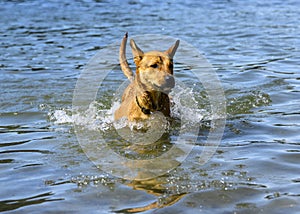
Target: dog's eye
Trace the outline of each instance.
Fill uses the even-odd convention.
[[[150,67],[155,68],[159,67],[158,66],[158,64],[156,63],[151,65],[150,66]]]

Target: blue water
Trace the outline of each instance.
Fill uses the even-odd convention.
[[[9,213],[85,213],[127,213],[131,212],[156,213],[297,213],[300,209],[300,140],[299,129],[300,114],[299,107],[300,5],[299,1],[221,1],[186,1],[182,2],[166,1],[53,1],[0,1],[0,139],[0,210]],[[188,157],[175,169],[159,177],[146,181],[134,181],[116,177],[104,170],[97,168],[84,152],[79,142],[72,117],[72,100],[77,80],[90,59],[109,45],[120,41],[126,31],[131,36],[154,34],[174,37],[193,45],[211,63],[222,85],[227,103],[226,126],[221,142],[211,159],[204,165],[199,164],[198,159],[202,149],[202,143],[211,125],[210,121],[202,121],[197,143]],[[125,79],[117,64],[106,83],[107,87],[96,99],[94,114],[110,108],[115,91]],[[194,77],[188,69],[182,70],[181,64],[175,64],[175,69],[178,79],[189,83]],[[98,116],[94,121],[86,121],[86,117],[78,117],[79,123],[87,128],[94,128],[99,131],[97,125],[106,117]],[[205,93],[197,92],[198,106],[209,112]],[[115,140],[116,133],[102,131],[112,139],[111,145],[121,154],[126,153]],[[188,62],[188,57],[177,60]]]

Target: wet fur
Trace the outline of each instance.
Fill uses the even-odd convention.
[[[151,113],[157,111],[161,112],[168,117],[170,116],[170,100],[168,94],[175,84],[175,81],[173,75],[173,57],[179,44],[179,41],[175,41],[177,42],[165,52],[153,51],[145,53],[135,44],[134,40],[130,40],[130,44],[132,49],[135,65],[136,63],[136,74],[134,76],[127,63],[125,55],[125,47],[121,45],[120,52],[121,67],[125,75],[132,80],[128,87],[124,91],[122,98],[121,106],[116,111],[114,116],[116,121],[117,120],[125,116],[129,121],[143,120],[148,119]],[[127,36],[126,34],[123,40],[126,46]]]

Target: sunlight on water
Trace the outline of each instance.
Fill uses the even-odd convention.
[[[0,178],[2,184],[0,194],[0,211],[22,213],[103,213],[221,213],[299,213],[300,201],[299,150],[299,79],[299,22],[300,6],[298,0],[242,1],[157,1],[72,1],[56,1],[0,1],[0,50],[1,88],[0,133]],[[125,79],[119,66],[118,51],[122,37],[126,31],[141,48],[147,50],[169,48],[172,39],[160,39],[163,35],[182,40],[174,59],[174,71],[176,86],[170,95],[172,100],[171,120],[154,113],[148,122],[129,123],[125,118],[114,122],[113,114],[120,104],[120,98],[124,89],[120,86]],[[200,83],[192,73],[200,67],[194,61],[202,54],[211,64],[221,83],[227,103],[208,93],[206,89],[216,84],[207,74],[200,72]],[[210,130],[218,128],[213,121],[226,117],[226,126],[222,140],[208,162],[201,164],[199,160],[203,155],[205,148],[212,147],[207,141]],[[96,71],[77,88],[86,90],[78,104],[87,104],[81,109],[72,109],[75,88],[83,70],[94,55],[95,62],[89,65]],[[188,157],[181,155],[184,148],[178,148],[166,158],[157,159],[166,154],[175,146],[186,145],[189,149],[194,138],[198,138]],[[135,70],[130,47],[128,43],[127,56],[130,67]],[[157,177],[145,180],[155,169],[163,169]],[[193,45],[197,51],[193,52],[182,45],[184,40]],[[226,114],[213,108],[219,104],[226,107]],[[109,73],[99,85],[98,75]],[[115,176],[117,170],[125,174],[122,178]],[[210,102],[212,97],[216,99],[214,105]],[[178,137],[182,131],[185,139]],[[150,161],[156,158],[158,162],[154,164]],[[91,156],[86,155],[85,151],[91,151]],[[189,132],[191,127],[198,132]],[[141,180],[129,180],[137,177]],[[105,54],[101,51],[108,48]]]

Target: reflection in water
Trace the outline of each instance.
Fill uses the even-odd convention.
[[[141,190],[146,192],[157,197],[156,201],[146,205],[138,207],[124,209],[115,211],[115,212],[120,213],[132,213],[141,212],[157,208],[160,208],[172,205],[182,198],[187,193],[172,194],[168,193],[165,185],[167,181],[163,176],[164,179],[160,177],[147,180],[133,180],[125,184],[131,187],[135,190]],[[173,146],[170,139],[169,133],[165,133],[158,141],[150,145],[137,144],[133,144],[128,148],[135,153],[127,158],[142,159],[142,160],[149,159],[154,159],[160,156],[164,153],[168,152]],[[137,161],[134,167],[139,168],[145,168],[147,175],[138,174],[137,178],[141,178],[149,176],[148,173],[149,164],[144,164],[144,162]],[[172,162],[172,158],[168,158],[165,162],[159,162],[162,164],[160,165],[155,164],[154,168],[155,167],[158,169],[164,169],[163,165],[167,165]],[[181,163],[175,163],[176,166]],[[140,173],[144,173],[141,170]]]
[[[4,211],[15,210],[21,207],[23,207],[37,204],[41,204],[46,202],[50,202],[63,200],[65,200],[61,198],[53,199],[50,197],[55,194],[49,192],[42,194],[26,198],[15,199],[13,200],[8,200],[0,201],[0,211]]]
[[[161,208],[173,205],[181,199],[192,190],[190,189],[181,189],[177,186],[176,182],[172,183],[172,179],[170,175],[161,176],[154,179],[145,180],[141,181],[131,181],[122,179],[118,179],[107,175],[94,176],[82,174],[76,177],[71,178],[70,182],[78,185],[79,191],[90,186],[94,187],[96,192],[103,191],[101,186],[109,188],[111,192],[114,192],[114,194],[119,195],[121,200],[116,206],[122,208],[114,208],[111,212],[122,213],[132,213],[141,212],[158,208]],[[137,201],[134,203],[129,203],[134,195],[123,195],[123,192],[118,192],[117,187],[119,183],[127,186],[134,190],[142,191],[149,195],[154,196],[154,199],[149,200]]]
[[[134,213],[141,212],[158,208],[161,208],[166,207],[172,205],[177,202],[188,193],[171,194],[167,194],[166,187],[165,188],[162,179],[156,178],[154,179],[143,181],[133,181],[127,184],[127,185],[131,187],[135,190],[141,190],[146,192],[157,197],[157,200],[149,204],[143,206],[131,208],[127,208],[115,211],[113,212],[122,213]]]

